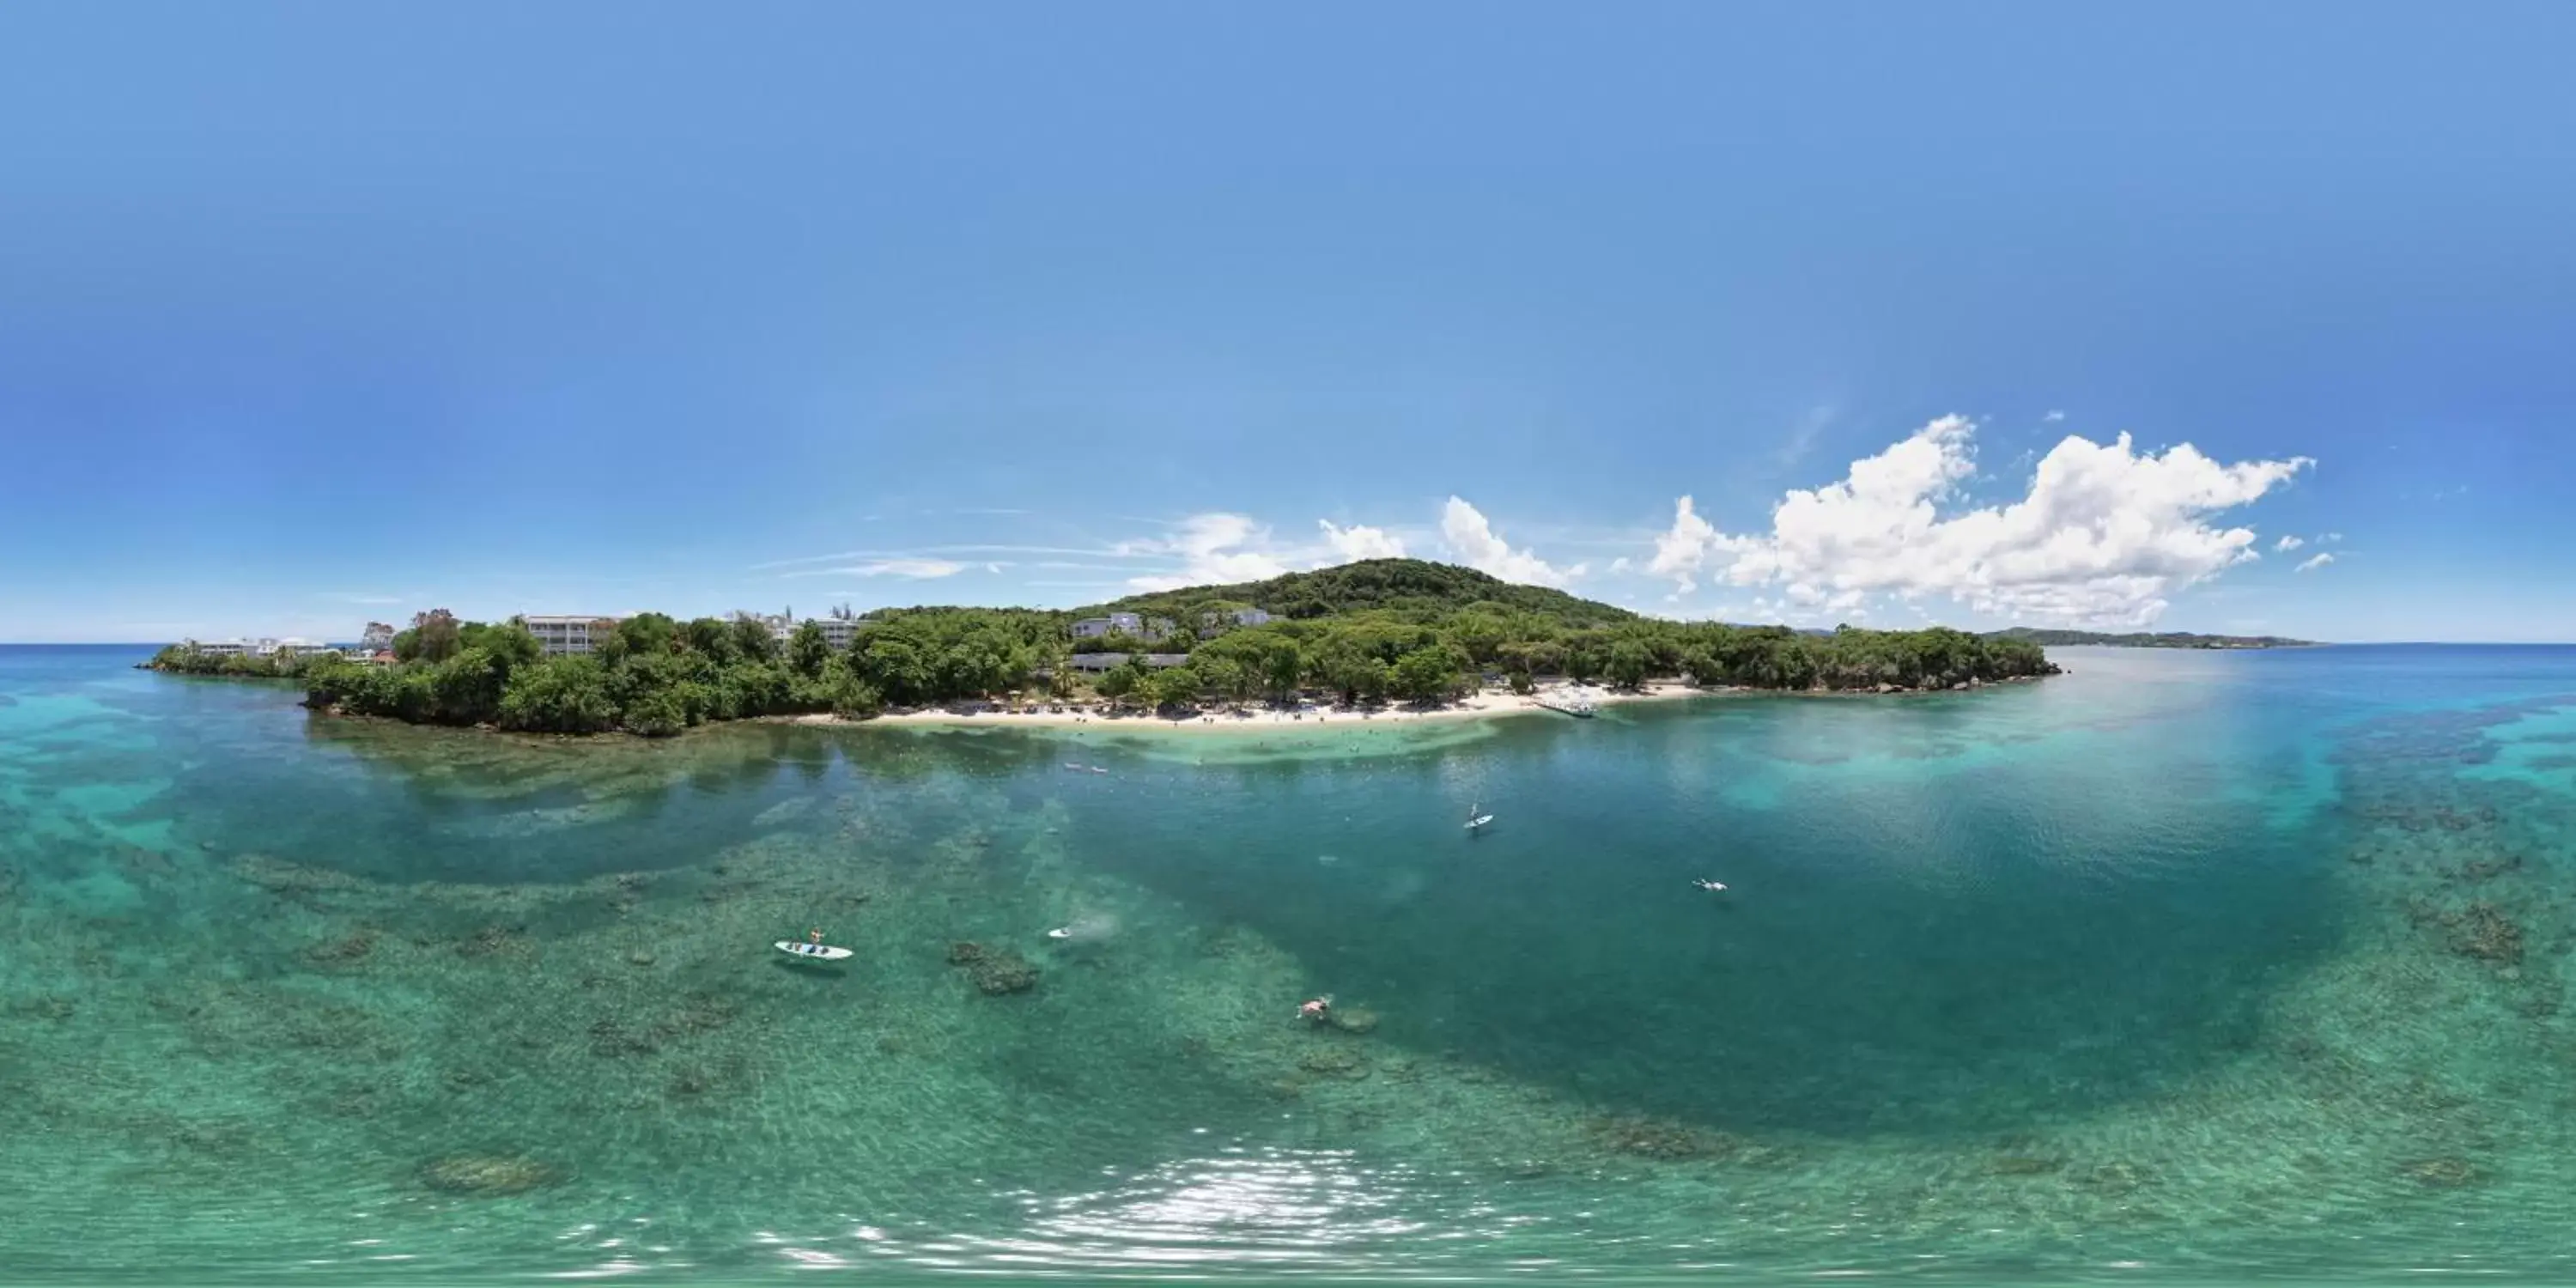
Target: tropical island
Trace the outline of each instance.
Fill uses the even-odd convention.
[[[144,665],[167,672],[301,680],[314,711],[533,732],[667,736],[707,722],[821,714],[860,721],[889,712],[999,700],[1168,712],[1325,698],[1362,711],[1392,702],[1434,707],[1490,685],[1525,694],[1550,678],[1634,691],[1667,679],[1705,690],[1898,693],[1961,689],[2058,673],[2038,643],[1940,628],[1807,634],[1787,628],[1663,621],[1547,588],[1510,584],[1468,568],[1385,558],[1257,582],[1148,593],[1077,611],[951,607],[892,609],[798,625],[745,613],[680,621],[656,612],[597,622],[577,648],[531,631],[528,619],[472,623],[435,609],[392,637],[386,655],[357,661],[330,651],[222,656],[175,644]]]
[[[2180,649],[2255,649],[2317,647],[2316,642],[2282,637],[2221,635],[2181,632],[2112,634],[2073,630],[2018,627],[1987,634],[1986,638],[2016,639],[2043,646],[2095,646]]]

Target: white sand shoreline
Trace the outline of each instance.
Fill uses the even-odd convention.
[[[1545,686],[1532,695],[1518,695],[1502,689],[1485,689],[1437,708],[1390,705],[1373,708],[1306,706],[1293,710],[1259,706],[1200,713],[1174,720],[1133,710],[1117,715],[1098,710],[1049,711],[1041,707],[1013,712],[996,706],[972,710],[937,708],[889,712],[865,721],[846,722],[825,713],[785,718],[799,724],[853,723],[864,726],[1077,729],[1123,732],[1275,732],[1305,728],[1341,728],[1551,713],[1540,702],[1583,697],[1596,706],[1751,692],[1747,690],[1702,689],[1677,681],[1656,681],[1635,692],[1562,684]]]

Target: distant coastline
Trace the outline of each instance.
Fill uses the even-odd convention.
[[[2041,646],[2085,646],[2176,649],[2243,650],[2325,647],[2321,642],[2273,636],[2243,636],[2202,634],[2182,632],[2116,634],[2084,631],[2018,627],[1986,634],[1985,638],[2018,640]]]

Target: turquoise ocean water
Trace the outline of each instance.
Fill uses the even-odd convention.
[[[1831,1271],[1959,1282],[2397,1280],[2433,1270],[2554,1282],[2576,1272],[2576,1017],[2565,1014],[2576,907],[2576,649],[2386,647],[2233,655],[2060,650],[2072,673],[2038,685],[1906,700],[1710,698],[1566,718],[1202,736],[741,726],[660,743],[539,741],[308,718],[286,688],[139,673],[140,650],[0,647],[0,1280],[486,1282],[617,1275],[674,1283],[850,1276],[1792,1280]],[[817,924],[858,953],[844,970],[793,966],[766,946]],[[1349,1029],[1301,1026],[1293,1009],[1329,992]],[[1481,838],[1458,826],[1475,802],[1500,816]]]

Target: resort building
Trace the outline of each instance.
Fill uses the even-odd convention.
[[[521,620],[540,645],[546,656],[585,655],[593,653],[613,632],[621,619],[613,616],[585,615],[522,615]]]
[[[1077,620],[1070,629],[1075,638],[1100,638],[1115,634],[1125,634],[1150,642],[1159,641],[1171,632],[1174,623],[1164,618],[1146,619],[1135,613],[1113,613],[1103,617]]]
[[[846,607],[834,609],[827,617],[807,619],[820,629],[827,644],[835,651],[846,651],[869,622]],[[757,619],[767,627],[774,639],[783,647],[803,623],[792,618],[792,610],[778,615],[757,615]]]
[[[1264,625],[1275,619],[1268,611],[1255,608],[1245,608],[1228,611],[1210,610],[1201,614],[1202,626],[1216,627],[1223,623],[1237,627],[1251,627]]]
[[[244,656],[267,657],[339,651],[323,643],[296,637],[265,637],[254,640],[237,638],[217,641],[184,640],[181,647],[201,654],[213,656]]]

